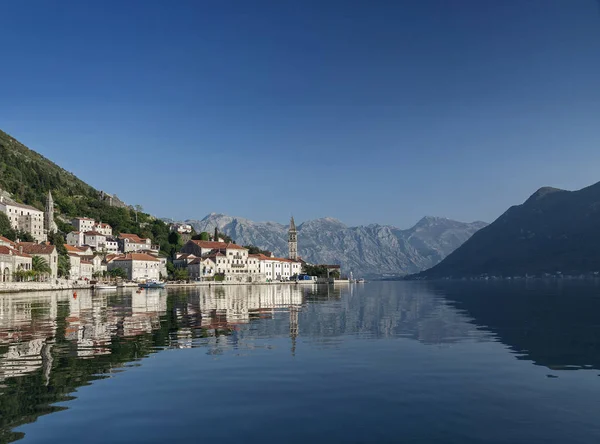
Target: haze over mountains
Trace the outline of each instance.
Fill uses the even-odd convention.
[[[409,273],[414,273],[428,268],[438,263],[480,229],[488,225],[483,222],[464,223],[437,217],[425,217],[411,228],[403,230],[393,226],[373,224],[365,226],[349,227],[335,218],[324,218],[306,221],[298,225],[298,246],[300,255],[308,262],[317,263],[340,263],[344,272],[352,271],[356,276],[398,276]],[[201,220],[186,220],[198,232],[205,231],[212,232],[216,226],[222,232],[230,236],[242,245],[252,244],[281,256],[288,256],[287,234],[288,226],[273,222],[255,222],[247,219],[220,214],[212,213]]]
[[[547,187],[541,188],[522,204],[511,207],[494,222],[477,233],[439,264],[415,277],[425,279],[475,277],[483,275],[508,277],[513,276],[556,274],[582,274],[600,272],[600,182],[577,191],[568,191]]]

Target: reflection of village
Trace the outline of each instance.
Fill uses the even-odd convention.
[[[104,294],[85,291],[77,295],[66,292],[52,294],[7,294],[0,297],[0,380],[29,373],[41,369],[47,382],[56,356],[67,356],[85,359],[111,354],[111,345],[117,340],[127,340],[151,334],[167,324],[168,330],[166,342],[154,346],[177,348],[200,346],[219,348],[234,341],[241,346],[259,338],[288,337],[290,350],[295,353],[298,334],[308,342],[346,335],[368,335],[372,337],[406,337],[428,343],[452,342],[460,338],[482,337],[482,333],[463,314],[426,291],[393,294],[383,286],[371,290],[367,298],[362,290],[347,288],[343,290],[336,287],[274,285],[219,287],[172,291],[168,301],[167,290],[152,290],[139,293],[132,290]]]
[[[59,355],[66,355],[84,359],[111,354],[111,344],[115,338],[134,338],[159,329],[167,314],[167,290],[152,290],[138,293],[133,289],[128,291],[109,294],[86,292],[75,294],[68,292],[57,293],[50,296],[46,293],[32,294],[8,294],[0,296],[0,380],[30,373],[41,368],[48,382],[54,359]],[[180,348],[191,347],[194,338],[225,337],[238,329],[242,325],[257,319],[269,319],[279,312],[289,312],[289,335],[294,340],[298,333],[298,313],[305,299],[318,294],[323,294],[323,290],[306,286],[275,285],[266,287],[241,286],[208,288],[173,293],[171,311],[176,319],[174,331],[170,331],[167,347]]]

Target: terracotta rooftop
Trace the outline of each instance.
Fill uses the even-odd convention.
[[[129,254],[119,256],[113,259],[115,261],[129,261],[133,260],[138,261],[151,261],[156,262],[160,261],[156,258],[150,255],[143,253],[127,253]]]
[[[147,239],[140,238],[139,236],[135,234],[122,233],[119,235],[119,239],[123,239],[124,240],[126,239],[134,243],[147,243]]]
[[[13,247],[13,248],[16,247],[16,243],[3,236],[0,236],[0,242],[7,243]]]
[[[42,254],[51,254],[56,250],[55,246],[45,243],[39,243],[39,244],[31,242],[22,242],[18,244],[18,247],[23,247],[23,252],[27,254],[33,255]]]
[[[236,244],[230,243],[210,241],[194,240],[189,241],[192,242],[198,246],[202,248],[208,249],[208,248],[217,250],[226,249],[237,249],[244,250],[246,249]]]
[[[270,257],[263,254],[253,254],[248,257],[257,258],[262,261],[269,260],[275,261],[292,263],[293,262],[297,262],[290,259],[274,257]]]
[[[12,206],[25,209],[34,210],[38,212],[42,212],[43,214],[43,211],[39,209],[29,205],[14,202],[10,202],[4,201],[5,202],[0,202],[4,205]]]
[[[96,231],[89,231],[84,233],[85,235],[96,236],[105,236],[105,235]]]
[[[31,256],[25,253],[19,253],[19,251],[15,249],[5,246],[0,246],[0,254],[17,256],[30,258]]]

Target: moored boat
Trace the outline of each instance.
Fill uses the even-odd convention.
[[[149,280],[145,282],[138,284],[139,289],[140,288],[149,289],[158,289],[165,288],[166,284],[166,283],[161,281],[155,280]]]
[[[115,285],[101,284],[97,284],[93,286],[94,290],[116,290],[117,288],[117,286]]]

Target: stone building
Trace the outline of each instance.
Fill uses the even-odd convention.
[[[7,215],[13,229],[23,231],[31,234],[34,239],[38,242],[43,242],[47,240],[46,231],[44,225],[44,212],[39,210],[36,208],[31,206],[10,201],[9,201],[2,196],[0,198],[0,211]]]
[[[22,242],[16,245],[22,252],[31,256],[39,256],[44,259],[45,259],[51,270],[50,277],[52,279],[57,279],[58,257],[58,253],[56,247],[48,243],[42,243]]]
[[[32,257],[21,250],[23,249],[15,249],[9,246],[4,245],[0,245],[0,282],[10,282],[14,280],[14,273],[19,270],[23,270],[27,271],[32,269]]]
[[[110,271],[116,268],[120,268],[124,270],[129,280],[142,280],[159,279],[161,270],[161,261],[157,258],[145,253],[128,253],[130,254],[121,255],[110,259],[107,268]]]

